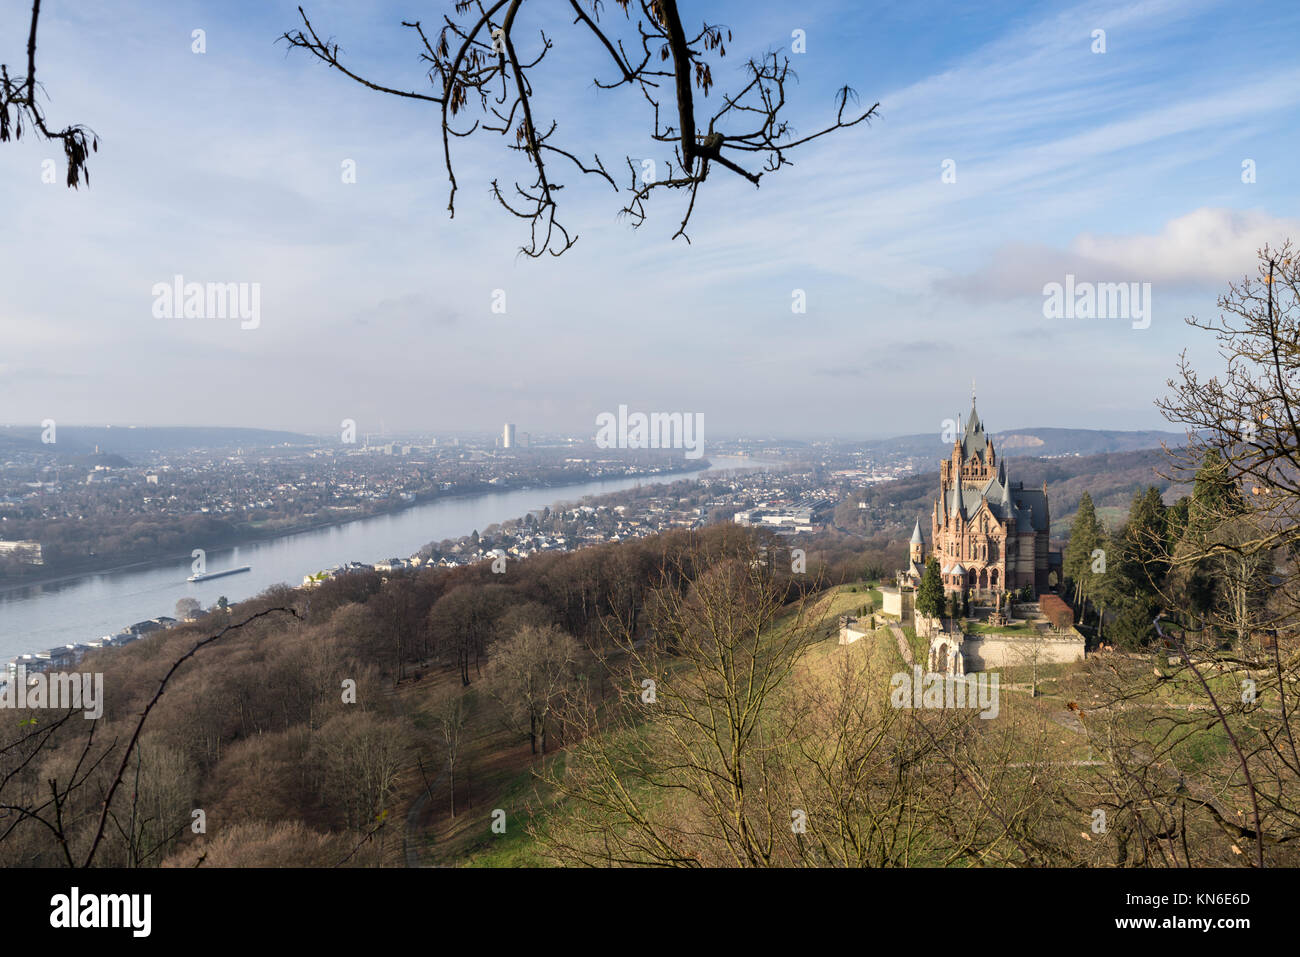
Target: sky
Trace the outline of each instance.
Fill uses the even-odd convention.
[[[300,25],[295,2],[44,2],[37,60],[50,124],[84,123],[100,137],[88,188],[66,189],[61,149],[29,137],[0,148],[0,424],[227,425],[329,433],[351,418],[361,431],[493,431],[509,420],[525,431],[592,432],[597,414],[618,410],[703,413],[706,436],[848,437],[933,431],[969,406],[973,379],[987,428],[1169,428],[1154,406],[1184,349],[1200,369],[1217,366],[1213,340],[1183,319],[1213,317],[1226,283],[1254,270],[1256,248],[1300,235],[1295,155],[1300,137],[1300,64],[1293,57],[1300,7],[1291,2],[1006,3],[684,2],[686,24],[721,23],[732,33],[700,116],[739,86],[745,58],[777,51],[799,74],[784,114],[802,135],[834,117],[834,92],[847,83],[879,116],[791,152],[793,164],[752,184],[717,167],[703,186],[686,239],[672,237],[684,213],[682,197],[663,191],[637,230],[618,214],[624,200],[602,181],[561,169],[561,219],[580,239],[561,258],[520,256],[527,232],[489,197],[490,181],[512,182],[525,170],[494,133],[453,142],[459,191],[453,219],[433,105],[371,92],[276,38]],[[625,157],[668,159],[639,94],[595,88],[613,78],[605,53],[556,6],[534,0],[521,13],[520,56],[537,55],[542,29],[553,45],[535,74],[534,109],[560,123],[554,142],[628,176]],[[303,0],[307,14],[357,72],[400,89],[429,89],[409,19],[433,23],[450,2]],[[258,322],[158,316],[157,285],[184,281],[258,284]],[[1149,317],[1048,317],[1044,288],[1075,281],[1150,283]],[[29,0],[0,0],[0,62],[23,74]],[[628,35],[618,4],[605,3],[604,23]],[[53,158],[58,182],[41,181]]]

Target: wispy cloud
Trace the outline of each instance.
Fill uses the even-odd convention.
[[[1296,233],[1300,188],[1286,172],[1300,142],[1300,77],[1291,48],[1300,14],[1284,2],[1262,4],[1247,17],[1225,0],[1077,4],[994,3],[970,15],[927,2],[881,16],[861,4],[820,0],[797,6],[722,1],[708,13],[735,31],[720,83],[735,75],[732,57],[783,46],[796,26],[809,34],[789,109],[804,133],[833,113],[833,90],[847,81],[882,109],[878,121],[814,143],[759,188],[717,170],[701,194],[689,244],[669,241],[683,210],[661,202],[640,232],[618,219],[612,190],[572,176],[563,196],[580,245],[560,260],[520,261],[516,223],[489,198],[483,171],[501,169],[499,142],[457,142],[464,175],[456,219],[446,218],[446,185],[433,116],[412,103],[383,98],[272,42],[298,19],[295,2],[197,2],[150,9],[109,0],[86,8],[53,7],[42,42],[42,73],[60,117],[91,123],[103,137],[91,190],[74,193],[38,182],[46,147],[29,142],[0,146],[0,206],[25,225],[7,238],[0,268],[0,329],[11,370],[2,395],[13,416],[39,419],[55,397],[65,418],[263,425],[319,431],[355,407],[384,409],[390,428],[493,427],[506,417],[529,429],[576,428],[618,402],[704,411],[717,430],[918,431],[932,427],[947,375],[963,396],[971,366],[989,370],[980,397],[999,424],[1159,426],[1151,406],[1181,342],[1177,316],[1211,302],[1222,283],[1248,269],[1254,247]],[[544,90],[565,126],[604,158],[649,152],[642,103],[594,88],[583,50],[559,44]],[[1045,324],[1033,298],[1064,273],[1162,283],[1161,316],[1147,336],[1112,327]],[[362,7],[326,0],[306,8],[367,70],[402,86],[423,81],[400,0]],[[148,287],[178,272],[199,281],[261,281],[264,319],[259,330],[151,318]],[[23,20],[25,2],[0,0],[0,25]],[[22,42],[0,33],[0,61],[22,60]],[[195,382],[236,382],[217,405]],[[190,53],[190,29],[208,29],[208,53]],[[1092,356],[1085,375],[1060,369],[1063,357]],[[1241,161],[1257,160],[1258,182],[1241,183]],[[357,184],[340,181],[343,161],[357,162]],[[1092,30],[1106,30],[1106,53],[1092,53]],[[508,312],[490,311],[495,290],[506,292]],[[793,290],[806,294],[807,313],[791,311]]]

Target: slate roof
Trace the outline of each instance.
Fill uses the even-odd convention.
[[[975,408],[974,402],[972,402],[971,412],[961,441],[962,457],[963,461],[969,461],[973,455],[983,453],[987,448],[989,441]]]
[[[1025,489],[1023,482],[1011,482],[1003,459],[998,461],[998,474],[979,487],[961,479],[959,471],[954,480],[954,486],[943,492],[942,514],[955,516],[959,512],[969,520],[986,501],[991,513],[1002,522],[1014,517],[1019,530],[1033,529],[1041,532],[1048,529],[1048,512],[1046,495],[1042,489]],[[961,441],[962,460],[968,463],[973,456],[985,456],[990,441],[979,418],[972,397],[972,405]],[[913,534],[912,543],[919,541],[919,521]]]
[[[1025,489],[1022,482],[1001,481],[993,477],[981,489],[962,484],[960,504],[962,511],[968,518],[973,516],[983,502],[987,501],[991,514],[1005,522],[1012,512],[1020,529],[1048,530],[1048,514],[1046,497],[1041,489]],[[945,493],[943,505],[944,512],[950,514],[957,503],[956,491],[950,487]]]

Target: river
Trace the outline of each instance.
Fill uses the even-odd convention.
[[[565,486],[494,492],[437,500],[392,513],[206,553],[207,572],[248,565],[251,571],[199,583],[189,583],[190,559],[78,576],[44,584],[14,587],[0,592],[0,659],[81,642],[118,632],[132,623],[162,615],[174,616],[177,599],[193,596],[207,608],[223,595],[235,603],[279,583],[299,585],[304,575],[338,564],[356,561],[371,563],[393,557],[409,557],[427,543],[460,536],[549,505],[627,489],[640,484],[668,484],[698,475],[680,473],[593,481]],[[771,463],[742,458],[711,456],[713,470],[773,467]]]

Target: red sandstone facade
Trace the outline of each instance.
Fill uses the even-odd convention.
[[[973,597],[990,598],[1000,592],[1016,591],[1028,585],[1036,596],[1050,589],[1052,573],[1060,558],[1049,553],[1050,519],[1046,482],[1041,489],[1026,489],[1022,483],[1013,483],[977,415],[973,399],[970,417],[963,431],[958,419],[958,433],[949,458],[940,463],[940,489],[932,509],[930,542],[939,563],[946,593],[969,589]],[[910,576],[916,578],[917,560],[919,529],[913,536]]]

